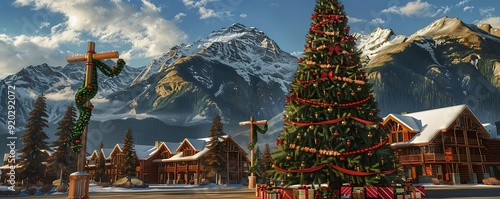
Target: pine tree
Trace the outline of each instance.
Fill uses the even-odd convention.
[[[122,156],[123,160],[122,160],[120,169],[120,173],[122,177],[127,176],[135,176],[136,168],[136,163],[135,152],[133,142],[134,140],[132,134],[132,130],[128,129],[125,135],[125,137],[123,143]]]
[[[105,159],[105,155],[103,151],[103,147],[104,148],[102,141],[98,148],[98,159],[96,163],[95,180],[101,182],[107,182],[106,172],[106,168],[105,163],[106,163]]]
[[[220,115],[217,115],[214,119],[211,127],[209,136],[210,140],[208,141],[207,146],[210,150],[204,155],[205,165],[204,167],[206,172],[208,172],[208,177],[212,177],[216,175],[224,175],[226,171],[226,148],[223,129],[223,124],[222,124]]]
[[[54,134],[59,137],[57,140],[51,143],[51,147],[54,147],[55,149],[54,153],[49,158],[49,168],[53,168],[58,174],[61,180],[63,180],[63,176],[67,176],[76,170],[77,158],[75,154],[71,149],[69,134],[71,133],[72,129],[75,124],[76,110],[73,106],[68,106],[64,116],[62,120],[58,124],[58,129],[59,131]]]
[[[361,69],[360,53],[355,51],[355,38],[348,34],[347,18],[342,5],[336,0],[318,0],[311,18],[311,27],[306,37],[306,43],[302,57],[298,62],[298,68],[294,79],[291,84],[290,93],[286,99],[283,130],[277,140],[278,147],[273,155],[274,165],[273,179],[284,182],[286,186],[294,184],[313,183],[313,184],[328,183],[334,189],[340,189],[341,183],[350,183],[356,186],[375,185],[388,185],[395,179],[398,163],[393,150],[386,144],[387,138],[387,132],[382,128],[380,123],[382,119],[378,116],[379,109],[371,90],[371,85],[366,82],[366,72]]]
[[[48,127],[46,118],[47,118],[45,97],[42,93],[36,100],[34,109],[29,113],[29,117],[30,116],[26,125],[26,132],[22,135],[23,141],[22,140],[23,147],[18,151],[21,153],[20,158],[20,163],[21,167],[20,172],[23,177],[27,180],[28,184],[33,184],[43,179],[46,170],[46,166],[42,163],[48,160],[47,154],[42,150],[49,150],[48,144],[45,140],[49,138],[42,128]]]
[[[268,143],[266,143],[262,157],[261,164],[262,162],[262,170],[260,174],[261,178],[266,182],[268,182],[269,178],[269,176],[268,174],[271,169],[272,163],[273,163],[271,155],[271,151],[270,147]]]
[[[259,178],[263,170],[262,157],[262,153],[259,146],[257,145],[255,148],[254,159],[255,165],[255,170],[254,172],[258,174]]]

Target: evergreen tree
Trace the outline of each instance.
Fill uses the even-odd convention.
[[[342,183],[350,183],[356,186],[375,185],[389,185],[396,177],[398,162],[393,151],[387,143],[387,132],[382,128],[380,123],[382,119],[378,116],[379,109],[371,90],[371,85],[366,82],[366,72],[361,69],[360,53],[355,51],[355,38],[348,34],[347,18],[342,5],[336,0],[318,0],[311,18],[311,27],[306,37],[306,43],[302,57],[298,62],[298,68],[290,88],[290,94],[286,99],[283,130],[277,140],[278,147],[273,155],[274,165],[273,179],[284,182],[286,186],[296,184],[311,183],[315,184],[328,183],[334,189],[339,190]]]
[[[46,104],[44,95],[42,93],[36,100],[34,109],[29,113],[29,117],[30,116],[26,125],[26,132],[22,135],[23,141],[22,140],[23,147],[18,151],[21,153],[20,158],[20,163],[21,167],[20,172],[23,178],[27,180],[28,184],[33,184],[43,179],[46,167],[42,162],[46,162],[48,158],[46,154],[43,150],[49,150],[48,144],[45,140],[49,138],[42,128],[48,127],[46,118],[48,117],[46,110]]]
[[[101,182],[105,182],[107,181],[106,172],[106,168],[105,163],[106,163],[105,159],[105,155],[103,151],[103,144],[102,141],[98,148],[98,159],[96,163],[95,180]]]
[[[216,175],[224,175],[226,171],[226,148],[223,129],[223,124],[222,124],[220,115],[218,115],[214,118],[212,126],[210,130],[210,134],[209,136],[210,140],[208,141],[207,146],[210,150],[204,155],[205,164],[204,168],[208,173],[208,177],[212,177]]]
[[[255,170],[254,172],[260,177],[261,177],[261,173],[263,170],[262,157],[262,153],[259,146],[257,145],[255,148],[254,158],[254,162],[256,166],[255,165]]]
[[[268,182],[269,178],[269,176],[268,174],[271,169],[272,163],[273,163],[271,155],[271,151],[270,147],[268,143],[266,143],[262,157],[261,164],[262,162],[262,166],[260,175],[262,179],[266,182]]]
[[[122,160],[120,169],[120,173],[123,177],[126,176],[135,176],[136,168],[136,163],[135,152],[133,142],[134,140],[132,134],[132,130],[128,129],[125,136],[123,143],[122,156]]]
[[[77,158],[75,153],[71,149],[69,134],[71,133],[72,129],[75,124],[76,110],[73,106],[68,106],[64,116],[62,120],[58,124],[58,129],[59,131],[54,134],[57,136],[59,136],[59,138],[51,143],[51,147],[55,147],[54,153],[49,158],[49,168],[51,168],[58,173],[60,179],[63,180],[63,176],[67,176],[76,170]]]

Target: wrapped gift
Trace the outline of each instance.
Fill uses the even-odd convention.
[[[259,185],[257,188],[256,186],[257,191],[256,192],[256,196],[259,197],[261,196],[263,192],[267,192],[267,186],[266,184],[263,184]]]
[[[411,198],[412,199],[418,199],[422,198],[421,192],[415,191],[410,194]]]
[[[341,188],[341,196],[350,196],[352,192],[352,187],[347,185],[342,185]]]
[[[406,192],[404,188],[400,187],[399,188],[395,188],[395,194],[398,195],[402,195],[406,194]]]
[[[421,196],[425,196],[425,191],[424,186],[414,186],[414,189],[413,190],[417,192],[420,192]]]
[[[410,199],[410,195],[406,194],[402,194],[404,195],[396,195],[396,199]]]
[[[294,189],[290,188],[279,188],[275,190],[280,193],[280,195],[281,199],[292,199],[294,198],[293,193],[294,195]]]
[[[355,199],[365,199],[365,195],[364,190],[360,189],[358,189],[352,192],[352,198]]]
[[[394,199],[395,197],[394,190],[395,192],[394,187],[380,187],[376,188],[378,189],[378,194],[380,199]]]
[[[280,194],[279,192],[275,191],[268,191],[267,195],[267,199],[281,199]]]
[[[314,199],[314,190],[309,186],[301,186],[297,188],[299,189],[295,189],[294,192],[294,199]]]
[[[367,199],[376,199],[380,198],[378,196],[378,188],[376,187],[368,186],[365,188],[366,192],[365,190],[365,195]]]

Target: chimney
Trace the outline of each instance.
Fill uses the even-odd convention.
[[[155,141],[155,147],[156,149],[160,147],[161,143],[161,141],[157,141],[159,140]]]
[[[401,115],[404,115],[409,113],[405,111],[406,112],[401,112]]]

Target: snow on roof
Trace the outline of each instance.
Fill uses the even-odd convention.
[[[191,139],[185,138],[177,148],[176,151],[178,151],[182,145],[182,143],[186,142],[190,144],[196,151],[199,151],[205,148],[206,144],[206,141],[203,139]]]
[[[429,143],[437,134],[443,130],[447,129],[457,118],[465,109],[468,109],[466,105],[458,105],[456,106],[447,107],[417,112],[411,113],[403,115],[406,117],[410,117],[414,118],[414,121],[419,121],[421,122],[419,127],[420,131],[413,138],[406,142],[396,143],[390,144],[393,146],[401,146],[405,145],[418,144]],[[405,120],[409,118],[404,118],[402,122],[410,122]],[[411,124],[405,123],[406,125],[411,126]]]
[[[137,156],[139,160],[145,160],[149,158],[153,153],[151,153],[151,149],[156,149],[156,147],[151,145],[134,145],[134,149]]]
[[[197,153],[191,156],[183,156],[183,152],[180,152],[173,156],[167,159],[158,159],[152,161],[154,162],[169,162],[186,161],[192,161],[197,160],[209,151],[211,149],[205,148],[204,149]]]
[[[495,138],[499,135],[498,134],[496,126],[490,123],[485,123],[487,124],[482,124],[483,126],[489,134],[491,138]]]
[[[180,142],[175,142],[177,143],[171,142],[162,142],[164,145],[165,143],[165,145],[170,152],[170,153],[175,154],[177,148],[180,146]]]
[[[385,119],[391,116],[395,119],[399,121],[399,122],[407,127],[411,130],[415,132],[419,132],[421,131],[422,123],[421,121],[416,119],[413,117],[405,115],[397,114],[389,114]]]

